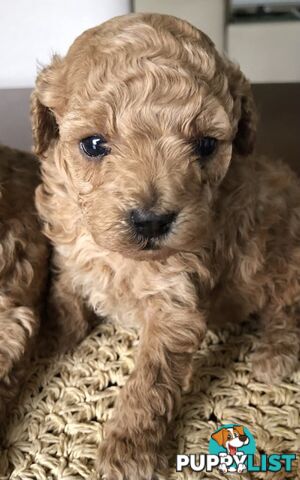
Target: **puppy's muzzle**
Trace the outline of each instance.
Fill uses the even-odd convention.
[[[136,209],[131,211],[130,218],[130,222],[133,228],[136,235],[140,238],[144,240],[149,241],[154,239],[158,239],[163,236],[167,235],[170,231],[171,227],[177,216],[177,213],[174,212],[162,214],[156,214],[154,212]]]

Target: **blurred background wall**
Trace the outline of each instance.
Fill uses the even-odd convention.
[[[0,88],[33,87],[38,63],[47,64],[53,52],[66,53],[68,48],[75,38],[86,29],[103,22],[111,17],[129,12],[131,3],[127,0],[1,0],[0,40]]]
[[[175,15],[189,21],[207,33],[214,41],[218,49],[240,64],[242,69],[251,81],[258,107],[260,120],[257,146],[258,152],[286,159],[291,164],[300,171],[300,11],[300,1],[276,0],[98,0],[1,0],[0,37],[0,142],[19,148],[31,149],[31,136],[29,116],[29,98],[39,64],[47,64],[53,52],[64,54],[76,36],[86,29],[102,22],[111,17],[131,11],[157,12]]]

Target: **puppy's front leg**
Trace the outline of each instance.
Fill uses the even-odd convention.
[[[55,322],[55,329],[59,337],[59,348],[64,351],[73,347],[85,337],[89,329],[89,321],[91,314],[79,294],[76,293],[72,286],[72,279],[67,271],[61,271],[53,277],[48,303],[48,314],[49,322]]]
[[[276,383],[292,373],[295,369],[298,363],[300,331],[299,333],[298,318],[299,314],[285,311],[279,306],[270,305],[262,313],[262,320],[263,328],[260,341],[251,358],[252,362],[253,373],[256,379],[265,383]]]
[[[9,374],[15,365],[26,355],[30,345],[35,337],[38,330],[40,321],[39,316],[35,308],[28,306],[18,306],[14,300],[3,296],[1,297],[0,318],[0,380],[2,381],[5,376]]]
[[[107,480],[150,480],[155,469],[160,469],[166,466],[165,459],[160,450],[160,444],[166,433],[167,427],[177,411],[180,401],[182,391],[189,379],[193,353],[197,350],[206,330],[205,315],[198,311],[182,307],[178,305],[172,309],[168,304],[165,309],[163,303],[158,301],[154,308],[150,306],[145,312],[145,325],[142,332],[135,370],[117,398],[114,418],[107,424],[106,439],[100,446],[98,462],[98,468]]]
[[[21,384],[24,380],[28,371],[29,360],[32,347],[35,343],[36,335],[38,331],[40,321],[37,309],[32,306],[19,306],[15,299],[2,295],[0,298],[1,303],[0,312],[0,422],[1,436],[5,427],[7,416],[14,403],[20,388]]]

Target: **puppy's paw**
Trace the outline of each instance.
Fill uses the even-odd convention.
[[[221,472],[225,474],[226,472],[227,474],[228,470],[225,464],[220,464],[219,467],[218,467]]]
[[[296,368],[298,361],[298,355],[292,351],[279,354],[272,352],[267,349],[265,350],[260,349],[255,352],[251,356],[253,376],[258,381],[268,384],[274,384],[279,383],[285,377],[293,373]]]
[[[239,473],[243,473],[246,469],[246,465],[242,464],[239,464],[238,467],[237,472]]]
[[[159,455],[150,448],[148,452],[142,445],[141,448],[135,447],[132,441],[122,436],[118,437],[112,435],[102,443],[99,449],[96,467],[99,477],[104,480],[154,480],[157,478],[154,472],[156,469],[160,470],[166,468],[167,464],[165,457]]]

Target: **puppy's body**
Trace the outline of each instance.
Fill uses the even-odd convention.
[[[188,384],[192,356],[204,335],[208,318],[224,312],[224,304],[231,300],[241,316],[254,312],[260,313],[265,323],[265,336],[253,359],[256,376],[262,379],[272,380],[290,372],[296,366],[298,351],[298,329],[295,317],[288,314],[288,308],[299,298],[299,277],[300,189],[297,179],[286,166],[252,156],[255,128],[255,117],[249,84],[238,69],[218,55],[209,39],[187,23],[171,17],[152,15],[134,15],[116,19],[85,33],[74,43],[65,59],[55,58],[52,65],[40,73],[33,99],[33,117],[37,151],[42,160],[43,183],[37,192],[37,205],[45,224],[45,232],[54,244],[57,275],[52,287],[52,295],[62,327],[73,340],[81,339],[87,330],[87,314],[90,310],[111,320],[141,326],[141,340],[135,371],[122,391],[100,452],[99,469],[110,478],[150,479],[154,469],[164,464],[159,445],[178,406],[182,389]],[[81,140],[96,134],[103,145],[101,157],[93,158],[84,153]],[[198,142],[199,138],[217,139],[218,148],[208,156]],[[155,229],[165,216],[172,217],[172,225],[163,225],[169,232],[158,236]],[[150,225],[151,236],[146,238],[144,228],[149,232],[145,218],[158,219]]]
[[[298,257],[300,253],[298,217],[300,213],[300,199],[299,180],[286,165],[263,158],[247,159],[251,164],[246,166],[241,163],[230,170],[220,189],[220,196],[216,202],[216,211],[209,247],[196,255],[189,253],[178,253],[162,260],[142,261],[129,258],[105,248],[99,249],[88,229],[83,225],[76,201],[71,202],[64,185],[56,185],[61,197],[53,196],[53,219],[50,212],[50,197],[44,205],[41,196],[42,190],[38,192],[39,210],[43,216],[68,232],[67,241],[51,233],[51,238],[55,241],[57,254],[56,261],[58,268],[66,272],[66,286],[71,278],[75,290],[99,316],[108,318],[125,326],[142,324],[145,318],[140,314],[142,302],[147,302],[153,295],[166,293],[170,298],[171,305],[175,298],[188,298],[188,293],[184,289],[184,281],[206,289],[209,296],[209,309],[215,311],[224,304],[231,303],[238,308],[240,319],[248,314],[260,311],[267,306],[272,292],[282,307],[294,304],[299,298]],[[45,164],[45,184],[47,189],[48,169],[49,165]],[[56,170],[55,164],[51,164],[50,168]],[[58,218],[61,211],[64,218]],[[198,276],[201,281],[198,286]]]
[[[2,419],[18,390],[21,379],[27,367],[27,362],[32,344],[38,330],[41,301],[44,290],[47,274],[47,250],[46,239],[42,234],[34,202],[34,191],[39,182],[39,168],[37,160],[33,155],[28,154],[0,146],[0,415]]]

